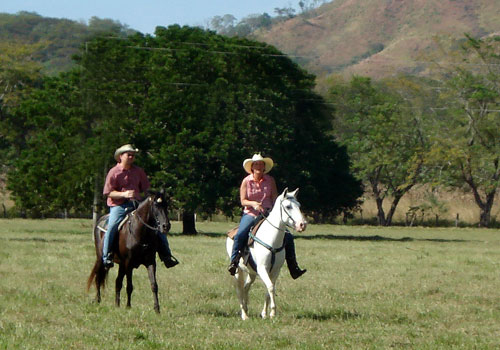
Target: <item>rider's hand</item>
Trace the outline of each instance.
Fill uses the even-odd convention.
[[[126,190],[128,191],[124,191],[124,198],[131,199],[135,197],[135,193],[134,190]]]
[[[255,202],[255,204],[253,206],[254,209],[260,212],[263,212],[264,210],[264,209],[261,204],[260,202]]]

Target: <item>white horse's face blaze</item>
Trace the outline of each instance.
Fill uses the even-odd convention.
[[[287,225],[294,228],[297,232],[302,232],[306,229],[307,223],[303,216],[303,215],[300,209],[300,205],[295,196],[296,191],[290,193],[286,195],[282,202],[282,205],[284,210],[288,216],[287,221]]]

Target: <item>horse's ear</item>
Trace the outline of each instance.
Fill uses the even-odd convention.
[[[298,188],[294,191],[289,193],[289,195],[290,195],[296,198],[298,194],[299,190],[299,188]]]
[[[282,193],[282,196],[285,197],[287,195],[288,191],[288,186],[287,189],[286,187]]]

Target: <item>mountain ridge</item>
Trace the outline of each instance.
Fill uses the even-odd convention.
[[[410,74],[420,74],[428,69],[421,58],[434,50],[434,36],[447,36],[457,39],[464,38],[465,32],[478,38],[500,31],[500,0],[442,0],[438,2],[431,0],[335,0],[314,10],[315,16],[300,16],[278,23],[269,29],[261,29],[254,33],[255,38],[275,46],[284,52],[296,58],[297,62],[312,72],[320,76],[335,73],[367,75],[377,79],[398,72]]]

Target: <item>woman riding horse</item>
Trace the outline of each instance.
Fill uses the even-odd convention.
[[[240,200],[241,204],[244,208],[237,234],[235,235],[233,248],[231,256],[231,261],[228,270],[231,275],[235,275],[242,252],[246,246],[248,239],[250,229],[264,216],[271,210],[277,197],[278,197],[276,184],[274,178],[268,174],[274,164],[273,159],[261,157],[261,154],[254,154],[252,158],[244,160],[243,167],[249,175],[244,178],[240,186]],[[307,271],[300,269],[296,260],[295,247],[292,234],[288,230],[285,234],[285,241],[286,261],[292,278],[296,279]]]
[[[113,260],[112,243],[119,224],[124,218],[128,212],[134,209],[134,205],[132,200],[139,200],[141,194],[147,191],[150,185],[147,177],[143,169],[133,164],[138,150],[131,145],[127,144],[118,148],[113,155],[117,163],[108,173],[105,182],[103,193],[107,198],[107,204],[110,208],[108,226],[104,238],[102,255],[104,265],[107,269],[113,266]],[[165,234],[157,233],[160,243],[158,247],[158,255],[167,268],[177,265],[178,261],[172,256]]]

